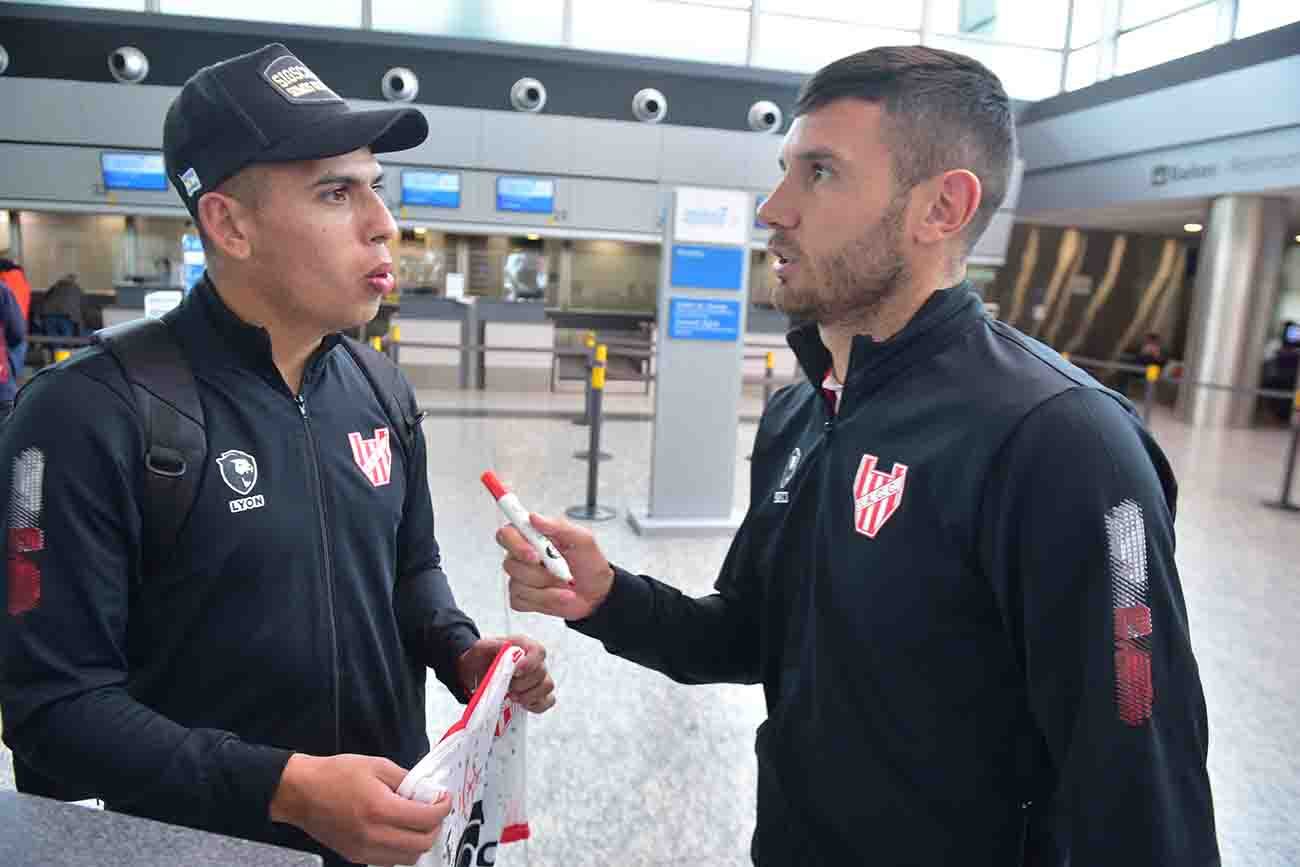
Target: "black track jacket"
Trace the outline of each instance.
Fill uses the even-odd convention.
[[[48,778],[95,792],[111,809],[208,830],[326,853],[298,829],[270,822],[267,808],[291,751],[325,755],[349,752],[387,757],[408,769],[428,751],[424,707],[426,665],[463,700],[454,662],[479,636],[473,622],[458,609],[440,565],[422,435],[408,456],[371,385],[336,334],[310,359],[299,396],[291,393],[274,365],[266,332],[238,320],[205,278],[186,299],[173,329],[191,363],[206,418],[208,453],[195,506],[179,540],[178,557],[161,574],[142,581],[143,430],[121,369],[103,348],[94,347],[33,381],[0,436],[8,565],[0,693],[5,739],[21,762]]]
[[[754,444],[750,506],[710,597],[692,599],[653,579],[618,570],[609,600],[576,628],[603,641],[609,650],[685,682],[762,682],[769,716],[756,734],[760,784],[753,856],[758,865],[1108,866],[1205,867],[1219,863],[1206,761],[1207,717],[1174,558],[1175,484],[1167,461],[1125,401],[1045,347],[985,315],[979,298],[964,285],[935,293],[902,332],[883,343],[856,337],[838,414],[809,382],[780,390],[765,411]],[[820,384],[831,359],[811,325],[789,335],[810,383]]]

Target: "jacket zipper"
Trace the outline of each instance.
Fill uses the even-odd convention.
[[[333,579],[325,510],[324,490],[320,478],[319,462],[304,395],[300,392],[294,399],[302,416],[308,451],[308,470],[314,484],[322,554],[322,567],[325,580],[330,631],[334,736],[334,755],[341,752],[340,679]]]

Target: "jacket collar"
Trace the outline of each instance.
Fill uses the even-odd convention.
[[[190,362],[196,364],[213,363],[224,366],[249,369],[280,383],[284,382],[274,361],[269,333],[263,328],[244,321],[227,306],[206,272],[186,297],[177,311],[177,321],[194,349]],[[326,336],[307,364],[307,377],[318,362],[342,340],[342,335],[335,333]]]
[[[853,338],[847,376],[844,385],[843,400],[848,401],[914,361],[939,353],[962,329],[985,315],[980,299],[968,282],[964,281],[956,286],[934,292],[901,331],[884,341],[877,341],[866,335],[858,335]],[[831,354],[822,342],[817,324],[810,321],[787,333],[787,341],[794,352],[809,382],[819,384],[832,363]]]

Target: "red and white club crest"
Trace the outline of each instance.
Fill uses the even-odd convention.
[[[391,466],[392,460],[388,428],[376,428],[374,439],[364,439],[360,433],[356,432],[349,433],[348,437],[354,459],[357,465],[373,486],[377,487],[389,484],[391,479]]]
[[[908,466],[898,463],[894,464],[892,474],[876,470],[878,459],[875,455],[863,454],[854,483],[854,522],[855,530],[873,539],[898,508],[903,497]]]

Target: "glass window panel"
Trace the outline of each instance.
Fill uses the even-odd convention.
[[[745,65],[748,51],[749,10],[650,0],[624,0],[616,3],[609,0],[572,0],[572,47],[608,52],[643,55],[737,65]]]
[[[1284,2],[1277,0],[1238,0],[1238,7],[1235,38],[1243,38],[1300,21],[1300,3],[1295,0]]]
[[[414,3],[407,0],[372,0],[372,26],[376,29],[425,33],[457,37],[537,44],[560,44],[563,37],[563,0],[446,0],[434,3]],[[350,0],[359,6],[360,0]]]
[[[145,11],[145,0],[24,0],[39,5],[62,6],[74,6],[86,8],[112,9],[116,10],[139,11]]]
[[[361,9],[358,0],[288,0],[278,3],[268,3],[263,0],[160,0],[160,12],[171,14],[323,26],[359,28],[361,24]]]
[[[1054,48],[1064,47],[1069,0],[933,0],[932,18],[934,30],[938,33],[975,35],[1003,41]]]
[[[1097,79],[1098,55],[1098,46],[1094,44],[1069,54],[1066,76],[1065,89],[1071,91],[1092,85]]]
[[[1121,35],[1117,39],[1115,75],[1122,75],[1163,63],[1210,48],[1214,45],[1217,26],[1217,7],[1213,4],[1209,4]]]
[[[1104,9],[1104,0],[1075,0],[1070,40],[1070,48],[1080,48],[1100,40],[1103,13]]]
[[[576,309],[603,310],[653,311],[656,305],[660,260],[660,247],[656,244],[640,244],[603,240],[573,241],[572,284],[570,294],[570,307]]]
[[[1062,52],[988,43],[945,37],[936,37],[931,41],[934,46],[968,55],[985,64],[1000,78],[1009,96],[1021,100],[1039,100],[1058,94],[1060,87]]]
[[[1121,5],[1120,24],[1121,30],[1127,30],[1200,4],[1207,0],[1120,0]]]
[[[919,29],[921,24],[923,0],[893,0],[887,3],[864,3],[859,0],[763,0],[761,11],[766,12],[850,22],[886,28]]]
[[[770,68],[806,72],[812,72],[837,59],[878,46],[916,44],[919,40],[919,32],[889,30],[782,15],[762,14],[758,26],[758,36],[753,65]]]

